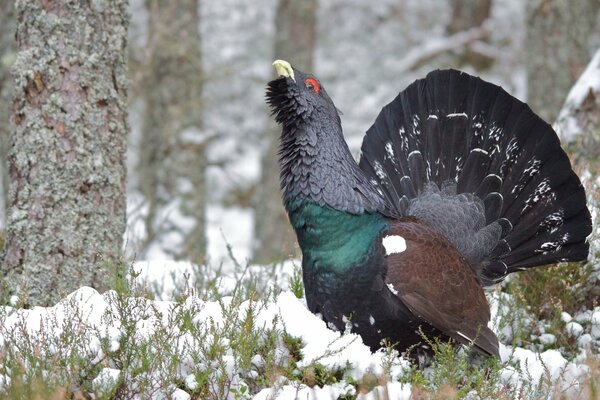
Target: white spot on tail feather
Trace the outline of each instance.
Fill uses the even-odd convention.
[[[388,157],[391,158],[395,157],[394,156],[393,146],[391,142],[387,142],[385,145],[385,149]]]
[[[375,321],[374,317],[371,315],[370,314],[369,319],[370,325],[374,325]]]
[[[391,254],[404,252],[406,249],[406,243],[403,237],[396,235],[390,235],[392,236],[387,236],[383,238],[382,243],[386,250],[386,255],[391,255]]]
[[[563,245],[567,243],[570,237],[568,232],[565,233],[555,241],[551,242],[546,242],[542,244],[538,250],[535,250],[536,253],[546,254],[550,252],[557,252],[561,250]]]
[[[528,164],[527,168],[523,171],[523,175],[533,176],[537,174],[539,170],[540,164],[541,166],[541,161],[535,158],[532,158],[528,163]]]
[[[558,231],[559,228],[563,225],[564,219],[564,209],[560,209],[555,212],[550,214],[540,223],[540,227],[537,231],[548,231],[552,234]]]
[[[497,144],[496,144],[492,147],[491,152],[492,156],[501,152],[501,149],[499,145]]]
[[[484,150],[480,148],[475,148],[470,151],[472,152],[479,152],[484,154],[487,155],[489,154],[488,151]]]
[[[506,149],[506,157],[514,160],[517,152],[519,151],[519,148],[517,142],[515,138],[512,138],[509,142],[509,143]]]
[[[493,173],[491,174],[489,174],[485,177],[487,178],[491,176],[497,178],[502,184],[503,179],[498,175]]]
[[[378,178],[383,180],[387,178],[387,174],[384,171],[381,164],[377,161],[375,161],[374,166],[375,172]]]
[[[534,252],[538,253],[547,254],[550,252],[554,252],[560,249],[561,245],[557,242],[546,242],[541,245],[539,249]]]
[[[413,115],[413,127],[416,128],[418,127],[420,120],[419,116],[417,115]]]
[[[488,137],[493,140],[497,142],[500,138],[502,134],[502,128],[497,126],[495,123],[492,123],[492,124],[488,133]]]
[[[550,203],[555,200],[556,196],[551,190],[549,179],[546,178],[541,181],[533,192],[530,196],[525,202],[525,204],[521,211],[521,215],[523,215],[537,204],[542,200],[546,203]]]
[[[452,118],[461,117],[468,118],[467,114],[463,112],[461,113],[453,113],[447,114],[447,118]]]

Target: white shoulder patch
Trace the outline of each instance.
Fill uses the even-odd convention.
[[[392,293],[397,296],[398,295],[398,291],[395,288],[392,283],[388,283],[387,286]]]
[[[396,235],[390,235],[392,236],[387,236],[383,238],[382,243],[386,250],[386,256],[394,253],[400,253],[406,250],[406,243],[403,237]]]

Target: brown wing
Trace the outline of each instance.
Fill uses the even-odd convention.
[[[498,341],[495,335],[487,326],[490,316],[490,310],[482,288],[478,282],[475,273],[461,255],[445,237],[427,225],[414,218],[405,218],[392,222],[387,236],[400,236],[405,239],[406,249],[401,252],[389,254],[387,258],[388,269],[386,281],[396,289],[397,295],[412,312],[424,319],[436,328],[461,343],[468,344],[472,343],[480,350],[488,354],[498,356]]]

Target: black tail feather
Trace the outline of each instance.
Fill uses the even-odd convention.
[[[511,272],[554,262],[586,260],[589,248],[586,238],[591,231],[591,217],[586,205],[585,192],[552,128],[532,112],[530,108],[497,86],[458,71],[433,71],[427,77],[412,84],[383,109],[364,139],[360,166],[374,184],[402,215],[417,215],[439,228],[460,250],[476,246],[487,249],[485,257],[468,260],[480,267],[479,276],[484,285],[496,282]],[[499,225],[502,229],[488,229],[466,221],[454,221],[443,215],[448,207],[465,207],[458,215],[468,215],[475,203],[482,205],[486,226]],[[448,200],[451,195],[445,187],[455,191],[454,196],[471,192],[473,200],[453,202]],[[429,181],[442,188],[440,196],[430,196]],[[455,186],[447,186],[447,182],[454,182]],[[492,233],[501,231],[497,238]]]

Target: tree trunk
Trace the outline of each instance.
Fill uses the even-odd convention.
[[[573,153],[578,161],[582,159],[597,163],[600,152],[600,79],[600,50],[599,48],[583,73],[570,91],[555,123],[554,127],[560,138],[563,145],[569,146],[573,149]]]
[[[267,128],[266,136],[268,141],[268,148],[262,159],[261,165],[262,173],[255,210],[255,234],[254,261],[263,264],[282,260],[287,257],[298,254],[293,233],[282,204],[279,180],[279,168],[277,160],[277,153],[280,129],[271,121]],[[279,0],[278,3],[275,22],[276,26],[274,59],[284,59],[303,71],[309,72],[313,70],[313,57],[316,35],[316,18],[317,0]]]
[[[587,64],[591,56],[587,44],[594,27],[598,10],[600,4],[597,0],[591,1],[538,0],[528,0],[527,7],[526,66],[528,78],[528,105],[546,121],[551,122],[555,120],[568,92]]]
[[[492,0],[451,0],[452,16],[447,28],[447,34],[452,35],[480,26],[489,18],[492,5]],[[458,55],[457,65],[469,65],[480,71],[490,68],[494,61],[494,59],[481,53],[473,51],[466,45],[463,52]]]
[[[140,178],[140,189],[148,204],[146,223],[147,238],[141,249],[142,254],[156,250],[176,258],[186,258],[198,263],[205,262],[206,246],[205,228],[206,224],[206,185],[205,172],[207,165],[206,147],[209,143],[202,130],[202,94],[203,78],[199,22],[198,0],[183,0],[175,2],[164,0],[147,0],[146,4],[150,14],[149,23],[149,46],[150,56],[144,91],[145,110],[139,168]],[[161,242],[168,234],[170,241]],[[173,237],[177,242],[174,246]]]
[[[125,223],[125,156],[127,127],[126,94],[127,81],[125,57],[128,20],[128,5],[126,0],[109,0],[102,2],[85,2],[32,0],[16,2],[18,55],[12,70],[15,77],[15,98],[13,104],[13,118],[15,125],[10,137],[9,168],[10,179],[6,253],[2,268],[6,283],[11,289],[20,291],[25,304],[40,305],[52,303],[65,294],[85,284],[103,290],[107,285],[107,268],[120,261]]]
[[[8,194],[8,183],[7,160],[10,126],[10,106],[13,96],[13,82],[10,73],[10,68],[16,56],[15,30],[16,22],[16,17],[14,13],[14,1],[0,2],[0,182],[0,189],[2,193],[0,197],[0,214],[2,219],[1,224],[5,226],[5,219]]]

